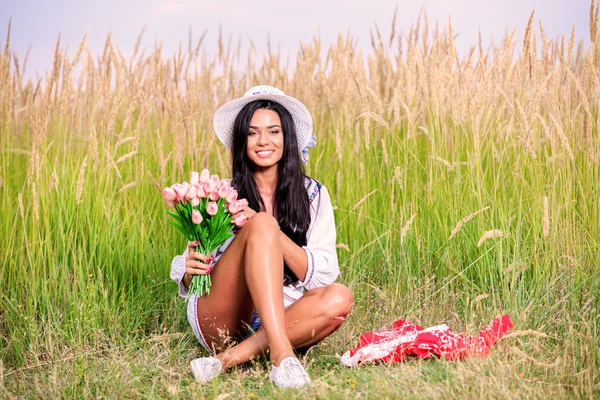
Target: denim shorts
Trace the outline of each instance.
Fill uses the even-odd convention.
[[[197,314],[197,302],[198,296],[195,294],[188,299],[187,312],[187,317],[195,336],[199,342],[211,355],[215,355],[211,348],[208,345],[205,339],[198,321]],[[255,310],[251,321],[248,327],[247,325],[246,331],[242,338],[244,340],[255,332],[261,326],[261,321],[256,310]]]

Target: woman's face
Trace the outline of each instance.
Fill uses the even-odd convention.
[[[258,168],[268,168],[277,164],[282,157],[284,146],[284,138],[279,115],[274,110],[258,109],[254,113],[250,122],[247,144],[247,156]]]

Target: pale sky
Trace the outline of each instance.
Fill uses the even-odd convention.
[[[486,45],[500,42],[507,27],[517,27],[517,38],[521,38],[531,11],[535,9],[536,29],[540,18],[547,33],[551,38],[564,33],[567,38],[574,24],[577,38],[584,38],[589,44],[589,0],[514,0],[492,1],[460,0],[416,0],[412,1],[376,0],[357,1],[325,0],[284,1],[264,0],[241,1],[225,0],[131,0],[92,2],[69,0],[58,1],[26,0],[2,0],[0,7],[0,44],[4,47],[9,18],[12,17],[11,47],[23,61],[27,48],[32,45],[26,74],[33,77],[36,70],[41,74],[50,67],[56,40],[60,32],[62,48],[69,47],[69,55],[73,55],[86,30],[88,34],[87,44],[95,55],[102,51],[106,35],[111,31],[113,43],[126,55],[130,54],[142,28],[146,28],[143,44],[149,51],[156,42],[163,42],[165,57],[176,52],[181,40],[186,50],[190,26],[195,41],[208,29],[204,50],[215,52],[220,24],[226,37],[232,35],[236,44],[239,36],[245,46],[250,37],[261,55],[266,51],[268,35],[274,49],[279,44],[283,55],[296,52],[300,43],[309,42],[319,31],[324,47],[334,43],[338,33],[350,31],[361,49],[369,50],[370,46],[369,30],[376,22],[384,37],[389,37],[394,9],[398,5],[397,31],[407,32],[415,22],[421,8],[425,8],[432,28],[436,18],[443,27],[451,14],[459,51],[465,53],[469,45],[477,43],[477,34],[479,27]]]

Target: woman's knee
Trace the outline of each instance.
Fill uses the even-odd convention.
[[[250,218],[242,230],[245,230],[252,233],[259,232],[262,234],[269,233],[273,233],[278,231],[278,223],[274,217],[265,212],[259,212]]]
[[[323,295],[323,306],[322,308],[328,316],[341,322],[343,322],[351,310],[353,303],[353,295],[349,288],[341,284],[336,283],[325,287],[326,289]]]

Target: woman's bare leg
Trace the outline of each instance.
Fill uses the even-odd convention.
[[[285,326],[287,335],[292,345],[296,348],[302,348],[317,343],[335,331],[344,321],[351,308],[353,300],[352,294],[348,288],[339,283],[307,291],[302,298],[285,310]],[[256,333],[236,346],[217,355],[225,369],[244,363],[270,349],[269,341],[262,325]]]
[[[240,231],[219,260],[211,275],[212,285],[210,294],[198,298],[197,307],[198,319],[209,345],[217,351],[225,349],[227,344],[226,336],[235,336],[234,331],[242,332],[244,321],[250,321],[255,307],[259,313],[271,350],[271,360],[276,366],[283,359],[294,354],[292,346],[286,334],[283,301],[283,259],[279,239],[279,231],[275,219],[266,213],[258,213],[252,217]]]

